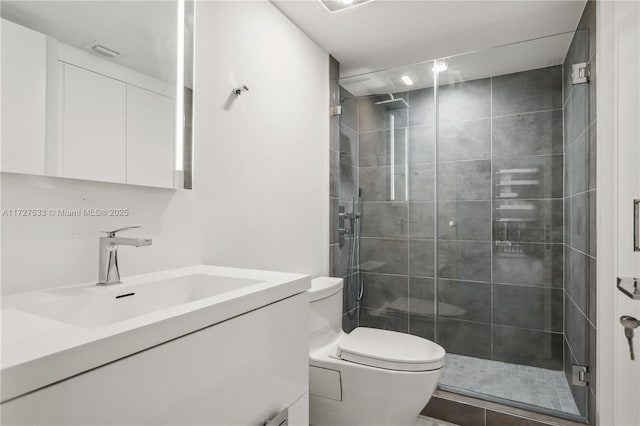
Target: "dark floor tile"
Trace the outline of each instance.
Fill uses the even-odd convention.
[[[525,328],[563,333],[563,292],[561,288],[555,289],[535,287],[493,284],[493,323],[513,327]]]
[[[563,335],[560,333],[554,333],[494,325],[493,330],[493,359],[499,361],[557,370],[562,370],[563,366]]]
[[[543,155],[545,156],[520,157],[497,159],[493,160],[493,199],[528,199],[563,198],[563,155]]]
[[[563,271],[564,267],[563,252],[563,244],[551,244],[521,243],[509,245],[502,245],[494,242],[493,249],[493,281],[496,283],[563,288]]]
[[[438,343],[443,346],[448,353],[470,356],[487,359],[491,359],[491,325],[489,324],[461,321],[450,319],[438,318],[437,323]]]
[[[440,240],[438,243],[439,247],[438,259],[439,267],[439,277],[453,279],[491,282],[491,242],[451,241]]]
[[[534,420],[495,411],[487,410],[486,415],[486,426],[507,426],[505,425],[514,426],[546,426],[550,424],[546,423],[542,423]]]
[[[492,123],[492,137],[493,149],[492,154],[494,158],[551,154],[560,154],[564,153],[563,140],[563,114],[562,109],[557,110],[498,117],[494,117]]]
[[[379,203],[361,203],[361,235],[364,237],[376,237],[405,238],[408,234],[408,208],[406,202],[383,202]]]
[[[460,122],[444,123],[439,126],[439,150],[438,155],[439,161],[451,161],[470,160],[487,159],[491,157],[491,122],[489,118],[484,119]]]
[[[456,402],[437,397],[432,397],[420,414],[430,417],[458,425],[465,426],[485,426],[485,410],[482,408]]]
[[[490,79],[482,79],[445,85],[439,87],[439,96],[438,103],[440,123],[473,120],[490,117],[491,111],[491,83]]]
[[[473,200],[487,200],[491,198],[491,160],[480,160],[478,161],[446,162],[439,165],[439,187],[438,192],[440,201]]]
[[[439,239],[456,240],[464,240],[487,241],[491,239],[491,201],[459,201],[457,202],[442,202],[438,203]]]
[[[487,323],[491,322],[491,283],[457,281],[440,279],[438,282],[438,315],[441,317]]]
[[[503,115],[562,108],[562,66],[558,65],[550,67],[504,75],[493,78],[492,96],[493,100],[493,115]]]

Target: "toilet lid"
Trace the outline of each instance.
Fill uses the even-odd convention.
[[[344,360],[375,367],[401,371],[428,371],[443,368],[445,361],[445,350],[439,345],[429,340],[416,336],[397,332],[363,327],[359,327],[338,341],[337,356]]]

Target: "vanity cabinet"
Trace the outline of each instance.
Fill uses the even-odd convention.
[[[63,129],[63,177],[162,187],[173,187],[174,177],[174,100],[161,94],[64,62],[62,83],[63,109],[62,113]]]
[[[27,28],[2,19],[1,30],[1,50],[2,54],[1,75],[1,100],[2,122],[1,131],[2,149],[1,170],[16,173],[45,174],[46,90],[47,77],[46,56],[46,36]]]
[[[140,351],[2,403],[0,410],[2,424],[21,425],[102,425],[245,425],[261,426],[287,408],[289,413],[289,425],[308,425],[308,292],[303,292]],[[111,351],[115,342],[97,354],[91,350],[75,354],[75,362],[82,356],[91,357]],[[122,339],[136,341],[142,338],[134,330],[121,335]],[[171,328],[174,321],[157,322],[156,327]]]

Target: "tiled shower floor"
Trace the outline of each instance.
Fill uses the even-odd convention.
[[[498,398],[506,399],[575,415],[580,415],[571,393],[564,372],[470,357],[452,354],[446,354],[446,366],[439,384],[478,393]]]

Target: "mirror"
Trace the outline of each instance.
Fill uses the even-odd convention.
[[[194,2],[185,0],[159,1],[38,1],[3,0],[1,10],[1,88],[2,98],[1,161],[0,170],[4,172],[40,175],[158,187],[192,189],[192,126]]]

